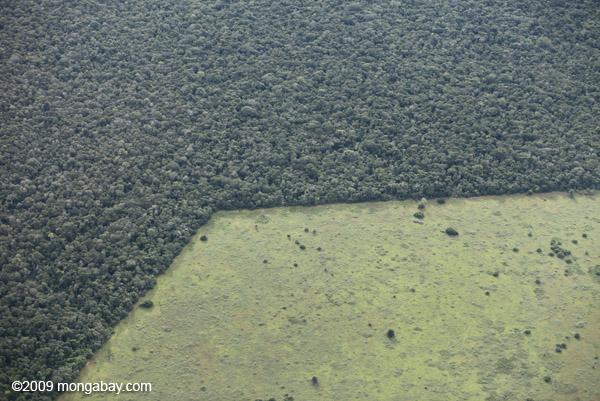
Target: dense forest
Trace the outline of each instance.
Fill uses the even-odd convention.
[[[72,381],[85,362],[111,334],[111,329],[152,285],[194,233],[216,210],[301,204],[600,188],[600,7],[595,0],[476,1],[472,0],[336,1],[56,0],[3,0],[0,9],[0,400],[53,399],[53,394],[11,393],[10,382],[18,379]]]

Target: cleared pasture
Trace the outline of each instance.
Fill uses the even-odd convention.
[[[120,394],[121,400],[207,400],[214,401],[295,400],[383,400],[387,401],[438,400],[599,400],[600,391],[600,195],[570,197],[555,193],[542,195],[452,199],[443,204],[430,200],[422,211],[424,219],[415,218],[418,202],[409,201],[282,208],[217,213],[197,234],[146,298],[154,303],[151,308],[137,308],[117,327],[115,335],[86,367],[79,381],[153,382],[153,392]],[[70,394],[62,400],[106,399],[107,394]],[[452,226],[460,235],[450,236],[444,230]]]

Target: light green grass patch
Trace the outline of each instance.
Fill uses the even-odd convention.
[[[430,200],[421,225],[413,216],[418,203],[410,201],[285,208],[217,213],[197,234],[146,298],[154,302],[153,309],[136,309],[117,328],[114,336],[81,373],[80,381],[152,382],[153,392],[121,394],[120,400],[197,400],[224,401],[283,400],[286,394],[296,401],[335,400],[435,401],[464,400],[600,400],[600,199],[599,194],[572,199],[559,193],[542,195],[453,199],[442,205]],[[573,254],[563,259],[549,256],[551,239],[556,239]],[[87,397],[73,393],[63,400],[107,399],[107,393]],[[449,225],[460,232],[456,238],[443,233]],[[395,331],[395,339],[387,338],[389,328]],[[556,344],[568,345],[558,354]],[[200,235],[208,235],[208,242],[199,241]],[[319,378],[316,386],[311,383],[312,376]]]

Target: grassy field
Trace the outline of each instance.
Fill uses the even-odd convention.
[[[600,194],[570,198],[562,193],[545,195],[452,199],[444,204],[428,201],[422,220],[414,217],[418,203],[412,201],[318,206],[218,213],[194,238],[146,298],[155,304],[150,309],[137,308],[117,328],[114,336],[81,373],[80,381],[153,382],[153,392],[120,394],[121,400],[199,400],[222,401],[286,400],[303,401],[328,400],[442,401],[453,400],[573,400],[598,401],[600,395]],[[84,395],[71,393],[62,400],[107,399],[107,394]],[[447,236],[445,228],[454,227],[460,235]]]

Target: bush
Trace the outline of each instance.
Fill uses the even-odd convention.
[[[154,304],[153,305],[153,301],[150,300],[146,300],[140,304],[140,307],[146,309],[152,308]]]
[[[449,228],[446,228],[445,233],[450,236],[457,236],[459,235],[458,231],[451,227],[447,227]]]

